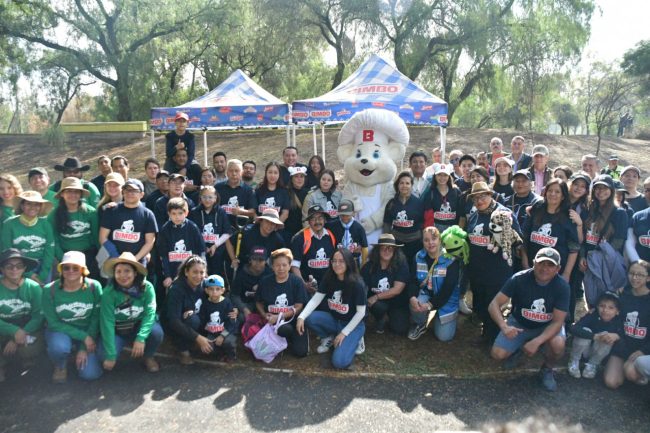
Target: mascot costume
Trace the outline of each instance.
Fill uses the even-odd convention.
[[[398,115],[393,112],[381,109],[368,109],[357,113],[344,125],[339,133],[337,155],[344,168],[347,180],[342,196],[352,201],[359,220],[366,232],[369,244],[376,243],[381,233],[385,206],[394,195],[393,180],[397,172],[397,163],[403,159],[409,140],[409,133],[405,123]]]

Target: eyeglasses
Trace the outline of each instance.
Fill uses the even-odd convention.
[[[480,195],[472,197],[472,200],[473,202],[477,202],[483,200],[490,199],[491,197],[491,195],[487,194],[483,194],[481,195]]]
[[[76,272],[80,271],[81,267],[76,265],[62,265],[62,271],[67,272]]]
[[[21,262],[22,263],[8,263],[3,266],[5,269],[12,270],[23,270],[26,268],[25,264]]]
[[[216,196],[214,195],[201,195],[201,198],[204,199],[216,200]]]
[[[646,273],[637,273],[629,272],[628,275],[631,278],[639,278],[639,279],[643,278],[647,278],[648,276],[648,274]]]

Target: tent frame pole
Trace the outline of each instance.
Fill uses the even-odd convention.
[[[317,142],[316,124],[314,123],[312,123],[312,129],[313,149],[313,155],[318,155]]]
[[[446,127],[440,126],[440,139],[441,159],[441,163],[445,163],[446,153]]]
[[[297,148],[296,139],[296,127],[297,125],[293,124],[291,130],[292,128],[292,135],[293,147],[296,148]]]
[[[150,134],[151,139],[150,142],[150,147],[151,157],[154,158],[155,158],[155,130],[153,129],[151,129]]]
[[[204,167],[208,167],[208,150],[207,133],[207,129],[204,129],[203,133],[204,161]]]
[[[321,143],[322,157],[324,162],[326,162],[326,154],[325,150],[326,146],[325,127],[325,123],[323,121],[321,131]]]

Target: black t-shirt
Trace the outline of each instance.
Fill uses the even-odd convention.
[[[348,243],[348,248],[351,250],[360,245],[363,248],[368,248],[368,243],[366,233],[364,227],[356,220],[352,222],[352,223],[349,229],[349,233],[350,239]],[[340,219],[337,219],[326,224],[326,227],[333,233],[335,238],[337,241],[337,248],[343,247],[345,233],[345,229]],[[354,253],[354,257],[359,257],[361,253]]]
[[[275,209],[279,214],[284,210],[289,208],[289,196],[288,191],[284,188],[275,187],[276,189],[272,191],[267,190],[263,192],[259,188],[255,190],[255,196],[258,205],[256,211],[259,216],[268,208]]]
[[[496,181],[493,187],[493,190],[502,196],[504,199],[514,194],[514,191],[510,183],[503,185],[502,185],[497,182]]]
[[[158,228],[154,214],[140,203],[136,208],[127,208],[122,202],[116,206],[105,210],[102,214],[100,226],[110,230],[108,238],[116,247],[119,253],[130,252],[136,255],[145,243],[145,233],[158,233]]]
[[[647,333],[650,322],[650,294],[641,296],[634,296],[629,288],[620,296],[620,306],[621,304],[620,315],[623,319],[624,333],[623,338],[625,347],[631,353],[640,350],[646,355],[650,355],[650,339]]]
[[[545,247],[551,247],[555,249],[560,253],[561,259],[561,272],[563,271],[567,263],[569,252],[579,252],[579,244],[576,225],[572,223],[567,214],[563,219],[558,216],[549,214],[542,208],[536,208],[527,220],[524,230],[524,241],[529,262],[530,264],[539,250]],[[539,223],[536,223],[535,213],[542,212],[543,215]]]
[[[249,253],[253,247],[264,247],[269,254],[274,250],[285,247],[284,241],[278,232],[272,232],[269,236],[265,237],[261,235],[259,224],[254,224],[244,231],[240,248],[239,258],[241,263],[247,263],[249,259]]]
[[[385,300],[393,307],[407,307],[408,297],[408,285],[411,278],[408,264],[404,261],[399,266],[394,273],[389,269],[380,269],[373,273],[372,270],[372,264],[368,262],[362,267],[361,274],[368,289],[367,297],[373,296],[379,293],[385,292],[394,286],[395,282],[402,282],[406,285],[403,290],[398,296]]]
[[[625,210],[621,208],[615,208],[610,215],[609,221],[605,226],[605,233],[608,229],[608,225],[611,224],[614,229],[613,235],[608,240],[611,244],[613,240],[618,239],[624,242],[627,237],[627,230],[629,226],[627,214]],[[585,231],[584,242],[585,251],[590,251],[596,248],[600,241],[601,237],[599,233],[586,226],[589,224],[583,224],[583,230]],[[622,252],[622,246],[619,252]]]
[[[650,207],[634,214],[632,218],[632,227],[635,238],[635,248],[640,258],[646,261],[650,261]]]
[[[547,326],[552,321],[554,308],[566,313],[569,308],[569,297],[570,289],[568,283],[561,277],[557,275],[547,284],[543,286],[539,285],[535,279],[533,269],[528,269],[517,273],[508,279],[501,290],[502,293],[511,298],[513,316],[523,328],[534,329]]]
[[[280,283],[277,282],[274,274],[265,277],[261,280],[255,297],[256,301],[262,303],[266,312],[277,314],[292,311],[292,307],[296,304],[305,304],[307,300],[307,294],[302,280],[294,274],[289,273],[289,277],[286,282]]]
[[[456,188],[451,188],[444,197],[435,185],[431,185],[426,195],[423,199],[425,213],[433,212],[433,225],[438,228],[441,232],[450,226],[458,224],[459,219],[461,215],[462,204],[461,199],[462,194],[460,189]],[[430,217],[427,217],[426,223],[430,223]]]
[[[248,264],[240,266],[231,287],[231,294],[234,296],[239,296],[244,303],[255,303],[255,298],[260,282],[263,278],[273,274],[272,270],[267,265],[260,275],[254,275],[248,271]]]
[[[342,286],[332,287],[328,288],[324,280],[319,285],[318,292],[326,295],[325,304],[327,309],[335,319],[345,323],[349,322],[356,313],[357,306],[366,306],[366,289],[362,279],[355,283],[354,288],[350,294],[346,295]]]
[[[201,232],[204,241],[207,246],[211,246],[215,244],[220,235],[225,234],[232,234],[232,229],[226,215],[225,211],[220,206],[213,206],[212,210],[209,213],[205,212],[203,205],[201,204],[192,209],[189,215],[189,219],[195,223]]]
[[[510,196],[505,199],[505,206],[512,211],[514,216],[516,217],[520,227],[524,228],[527,218],[528,220],[528,215],[526,211],[527,207],[531,206],[542,198],[531,191],[527,196],[520,197],[515,194]]]
[[[243,183],[234,188],[230,187],[227,181],[226,182],[218,183],[216,187],[220,197],[220,205],[228,215],[231,224],[233,228],[236,228],[236,216],[232,215],[232,208],[239,207],[249,210],[251,209],[256,210],[257,204],[253,190],[247,185]]]
[[[236,330],[236,321],[232,319],[227,315],[233,311],[233,306],[230,300],[226,298],[219,302],[210,302],[205,294],[202,297],[202,303],[199,315],[201,324],[200,327],[200,333],[211,338],[221,335],[225,331],[233,334]]]
[[[404,204],[397,196],[387,202],[385,209],[383,222],[391,226],[391,232],[396,233],[411,234],[422,230],[424,218],[424,206],[421,200],[412,194]]]
[[[310,274],[320,283],[324,274],[329,266],[330,260],[335,251],[336,239],[332,239],[327,230],[320,240],[312,234],[308,250],[304,253],[305,243],[305,234],[312,229],[307,229],[297,234],[293,239],[291,243],[291,249],[294,259],[292,265],[300,268],[302,277],[306,282]]]
[[[593,335],[604,332],[617,334],[622,337],[623,333],[623,325],[622,318],[620,314],[615,317],[611,320],[606,322],[601,319],[596,308],[596,310],[590,312],[573,325],[570,330],[573,335],[583,338],[593,338]],[[591,333],[591,337],[587,336]]]
[[[648,205],[643,194],[631,199],[630,198],[626,198],[625,202],[635,211],[633,212],[638,212],[647,208],[648,208]]]

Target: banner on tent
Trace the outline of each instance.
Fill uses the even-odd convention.
[[[260,105],[256,106],[235,106],[191,108],[187,107],[167,108],[155,108],[151,110],[150,126],[155,129],[174,129],[174,118],[177,112],[183,111],[190,117],[189,127],[194,128],[209,128],[215,126],[268,126],[285,124],[289,122],[288,105]]]

